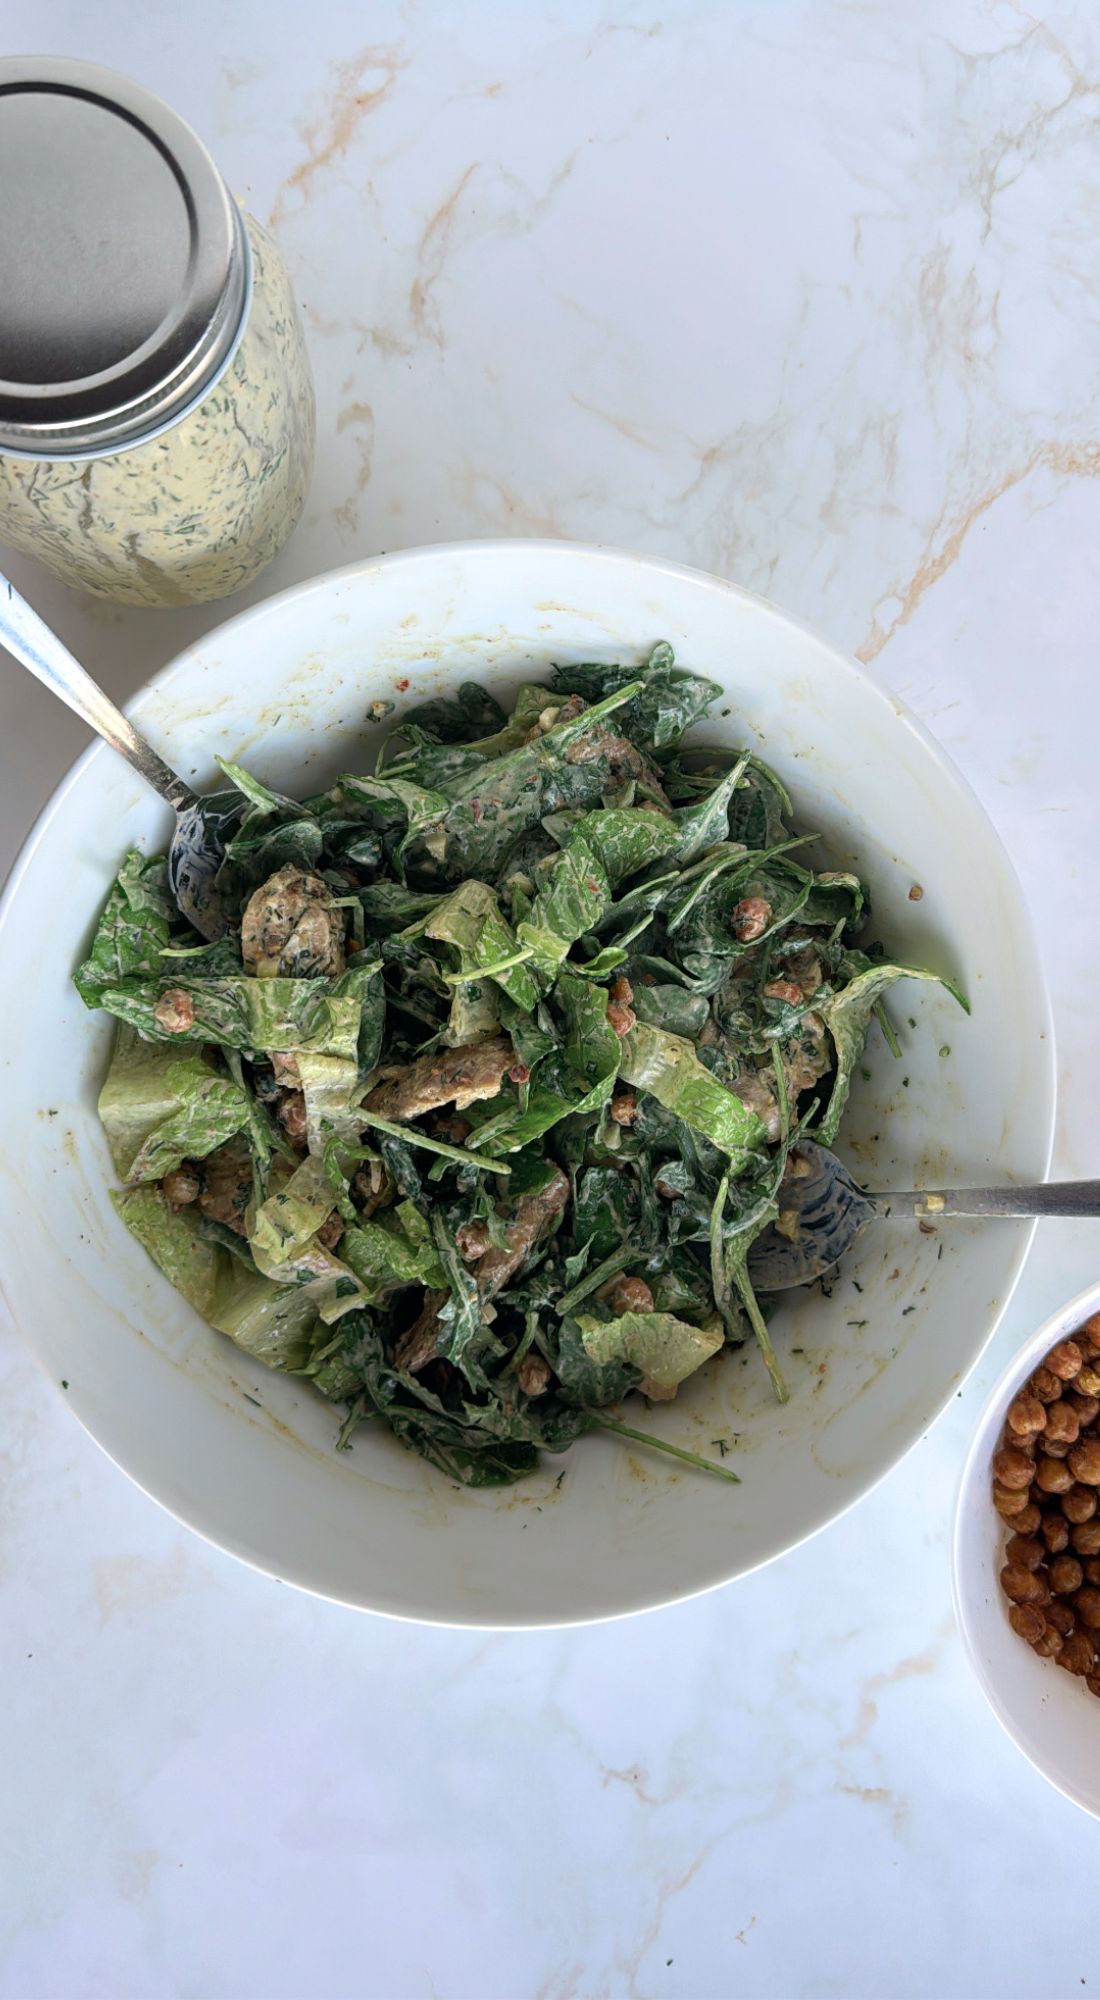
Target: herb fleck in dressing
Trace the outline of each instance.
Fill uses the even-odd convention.
[[[299,518],[311,474],[315,440],[314,394],[300,318],[286,269],[275,246],[251,218],[246,218],[253,268],[252,298],[244,331],[229,367],[199,405],[160,436],[107,456],[78,460],[33,460],[0,454],[0,534],[8,544],[43,561],[69,585],[120,601],[162,608],[221,598],[243,587],[273,559]]]

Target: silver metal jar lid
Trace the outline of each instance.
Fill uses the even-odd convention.
[[[55,58],[13,58],[0,65],[0,450],[38,458],[88,457],[130,446],[175,422],[206,393],[231,358],[247,312],[251,257],[241,214],[211,158],[187,125],[159,99],[115,72],[86,62]]]

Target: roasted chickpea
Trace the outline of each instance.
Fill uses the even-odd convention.
[[[1053,1626],[1064,1639],[1076,1629],[1076,1617],[1072,1606],[1064,1599],[1056,1599],[1047,1606],[1044,1613],[1046,1621]]]
[[[1058,1664],[1075,1675],[1087,1675],[1094,1671],[1096,1664],[1096,1651],[1093,1642],[1085,1632],[1077,1631],[1065,1640],[1058,1656]]]
[[[1039,1531],[1043,1517],[1041,1511],[1037,1505],[1029,1499],[1027,1504],[1013,1519],[1013,1525],[1016,1532],[1025,1535],[1034,1535]]]
[[[1045,1559],[1047,1552],[1041,1542],[1034,1537],[1015,1533],[1009,1538],[1005,1551],[1007,1562],[1021,1564],[1030,1570],[1037,1570]]]
[[[344,1222],[340,1215],[335,1212],[320,1226],[316,1233],[318,1241],[322,1247],[328,1250],[335,1250],[342,1238],[344,1231]]]
[[[1075,1479],[1087,1485],[1094,1486],[1100,1485],[1100,1438],[1085,1438],[1070,1450],[1068,1460],[1069,1468]]]
[[[1072,1338],[1067,1338],[1057,1344],[1046,1357],[1045,1366],[1063,1382],[1070,1382],[1078,1375],[1084,1360],[1081,1349]]]
[[[1001,1584],[1006,1596],[1018,1603],[1038,1603],[1043,1601],[1046,1587],[1044,1580],[1021,1564],[1006,1563],[1000,1573]]]
[[[188,1165],[184,1165],[165,1175],[161,1184],[163,1193],[174,1209],[188,1205],[197,1200],[201,1189],[199,1174]]]
[[[743,899],[734,906],[731,917],[731,928],[735,937],[741,942],[750,942],[759,938],[767,929],[772,917],[771,905],[764,899],[755,895]]]
[[[1081,1428],[1079,1415],[1066,1398],[1062,1398],[1047,1408],[1042,1447],[1049,1450],[1053,1443],[1071,1445],[1076,1442]]]
[[[1083,1582],[1083,1572],[1080,1562],[1072,1555],[1057,1555],[1050,1565],[1049,1577],[1052,1590],[1059,1596],[1069,1596],[1080,1588]]]
[[[1087,1627],[1094,1628],[1100,1626],[1100,1590],[1093,1585],[1086,1584],[1077,1592],[1074,1602],[1077,1614]]]
[[[1027,1493],[1023,1490],[1006,1488],[994,1481],[993,1490],[993,1502],[997,1511],[1004,1520],[1015,1523],[1016,1517],[1021,1516],[1029,1505]],[[655,1189],[660,1194],[662,1184],[658,1182]]]
[[[1100,1369],[1095,1364],[1095,1359],[1082,1367],[1075,1378],[1074,1385],[1076,1391],[1087,1395],[1100,1397]]]
[[[631,1089],[620,1090],[612,1099],[609,1108],[610,1118],[623,1128],[633,1126],[637,1112],[636,1093]]]
[[[1088,1557],[1083,1560],[1082,1565],[1087,1583],[1100,1586],[1100,1558],[1094,1557]]]
[[[1029,1604],[1014,1604],[1009,1608],[1009,1621],[1013,1630],[1030,1644],[1036,1643],[1042,1636],[1045,1630],[1046,1620],[1043,1612],[1039,1607]]]
[[[1018,1395],[1009,1408],[1006,1420],[1007,1429],[1021,1438],[1043,1431],[1046,1418],[1046,1409],[1038,1397],[1025,1390]]]
[[[473,1221],[460,1225],[456,1231],[455,1240],[460,1257],[467,1263],[475,1261],[485,1255],[491,1246],[491,1241],[487,1225],[482,1221]]]
[[[303,1091],[286,1091],[277,1109],[277,1116],[292,1145],[304,1145],[307,1135],[307,1116],[305,1099]]]
[[[607,1296],[612,1310],[616,1315],[632,1312],[645,1314],[654,1312],[653,1294],[647,1283],[640,1278],[623,1276],[615,1280]]]
[[[1055,1456],[1044,1454],[1038,1460],[1035,1477],[1037,1485],[1044,1492],[1058,1494],[1068,1491],[1075,1479],[1070,1467]]]
[[[1081,1393],[1075,1386],[1066,1399],[1077,1413],[1081,1430],[1086,1429],[1095,1424],[1100,1414],[1100,1396]]]
[[[1062,1381],[1043,1364],[1035,1370],[1027,1389],[1043,1404],[1047,1405],[1056,1400],[1062,1393]]]
[[[1060,1514],[1052,1513],[1042,1518],[1040,1531],[1048,1552],[1058,1554],[1068,1546],[1070,1537],[1069,1527]]]
[[[1071,1447],[1069,1443],[1052,1439],[1049,1444],[1045,1434],[1038,1440],[1044,1454],[1056,1459],[1065,1459]]]
[[[1090,1520],[1096,1512],[1098,1501],[1096,1489],[1075,1483],[1061,1498],[1061,1511],[1070,1523],[1079,1524]]]
[[[992,1462],[994,1477],[1002,1486],[1012,1490],[1024,1490],[1030,1486],[1034,1473],[1033,1464],[1027,1455],[1014,1447],[1003,1446],[994,1454]]]
[[[1042,1657],[1057,1659],[1064,1644],[1063,1637],[1055,1626],[1048,1619],[1041,1637],[1033,1643],[1033,1650]]]
[[[166,1032],[174,1034],[187,1032],[193,1026],[195,1018],[194,1000],[185,989],[168,988],[158,998],[153,1009],[153,1017],[159,1027]]]
[[[1071,1543],[1076,1552],[1082,1556],[1094,1557],[1100,1555],[1100,1519],[1094,1518],[1075,1526],[1071,1530]]]
[[[532,1399],[539,1397],[545,1392],[552,1378],[552,1371],[548,1362],[539,1354],[529,1352],[520,1363],[516,1373],[516,1379],[519,1387],[524,1394]]]

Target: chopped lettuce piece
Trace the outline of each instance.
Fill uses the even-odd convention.
[[[116,1171],[125,1182],[157,1181],[187,1158],[201,1159],[249,1124],[248,1094],[233,1080],[216,1072],[202,1054],[143,1042],[130,1029],[120,1025],[98,1107]]]
[[[766,1128],[753,1111],[701,1063],[691,1042],[640,1020],[622,1042],[621,1074],[628,1083],[652,1093],[659,1102],[728,1155],[736,1171],[742,1171],[766,1138]]]
[[[675,1393],[677,1386],[715,1354],[725,1342],[721,1324],[702,1327],[680,1320],[669,1312],[628,1312],[608,1321],[586,1315],[577,1315],[577,1324],[586,1353],[600,1365],[623,1360],[641,1371],[643,1393],[649,1389],[661,1400]]]

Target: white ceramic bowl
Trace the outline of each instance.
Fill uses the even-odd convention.
[[[0,1245],[4,1286],[24,1336],[91,1435],[148,1493],[214,1542],[282,1579],[352,1604],[417,1618],[474,1625],[535,1625],[599,1619],[691,1595],[766,1562],[822,1526],[868,1489],[925,1430],[983,1349],[1011,1292],[1031,1235],[1028,1225],[952,1225],[936,1238],[900,1222],[870,1231],[830,1299],[812,1294],[784,1310],[775,1328],[793,1394],[777,1407],[755,1350],[709,1365],[676,1403],[638,1418],[693,1448],[733,1435],[739,1489],[597,1437],[505,1493],[461,1493],[386,1436],[362,1432],[351,1454],[334,1454],[335,1413],[301,1383],[263,1371],[192,1315],[116,1219],[108,1198],[110,1164],[94,1110],[111,1024],[85,1012],[68,979],[125,847],[165,845],[169,816],[112,753],[98,745],[82,758],[43,814],[12,877],[0,922],[0,978],[9,1001],[1,1047],[5,1125]],[[159,674],[131,708],[152,739],[202,784],[220,751],[284,788],[315,790],[362,754],[367,701],[435,690],[476,675],[501,691],[557,659],[639,659],[659,636],[729,693],[713,733],[757,747],[790,784],[803,823],[824,828],[835,864],[856,866],[871,882],[878,933],[911,961],[956,972],[973,999],[969,1021],[937,987],[900,987],[892,1009],[906,1047],[897,1064],[875,1033],[844,1144],[872,1186],[1042,1177],[1048,1162],[1053,1103],[1052,1047],[1043,982],[1019,887],[990,823],[944,755],[898,703],[855,666],[771,606],[713,578],[644,558],[563,544],[510,541],[409,552],[318,578],[231,620]]]
[[[969,1656],[985,1695],[1007,1733],[1042,1775],[1084,1810],[1100,1818],[1100,1704],[1079,1679],[1034,1654],[1008,1623],[1008,1605],[998,1582],[1008,1530],[991,1503],[991,1466],[1009,1403],[1048,1351],[1100,1308],[1100,1282],[1082,1292],[1051,1316],[1018,1354],[997,1383],[986,1403],[963,1471],[956,1508],[952,1555],[956,1615]]]

